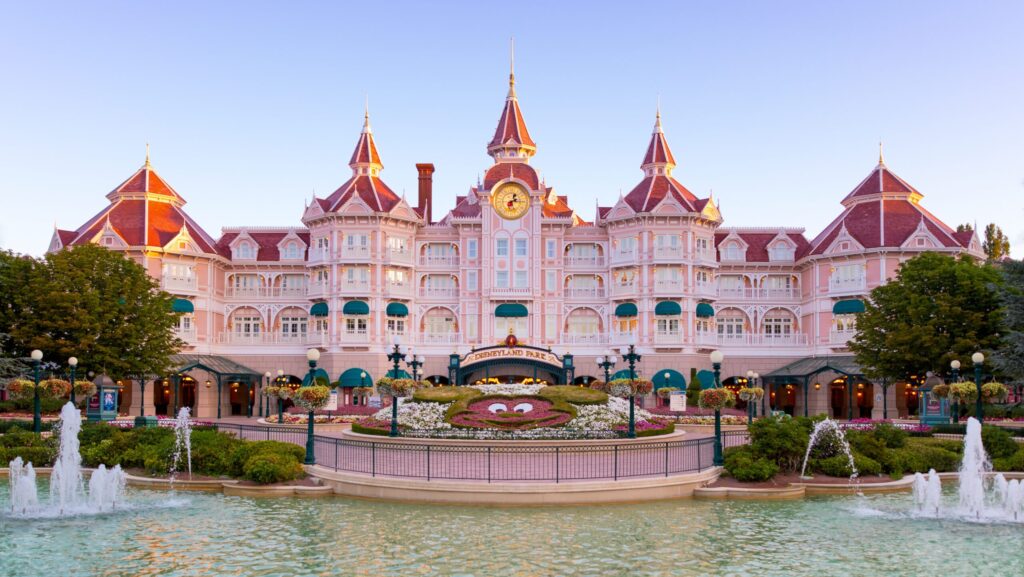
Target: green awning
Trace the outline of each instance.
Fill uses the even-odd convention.
[[[859,299],[850,299],[846,300],[841,300],[835,303],[833,307],[833,314],[856,314],[865,312],[865,306],[863,301]]]
[[[172,306],[172,311],[176,313],[194,313],[194,306],[192,302],[186,299],[182,299],[178,298],[173,301]]]
[[[374,382],[370,373],[360,368],[350,368],[342,373],[339,377],[338,381],[340,387],[352,388],[353,387],[368,387],[373,386]]]
[[[390,378],[412,379],[410,374],[404,370],[400,369],[396,376],[394,369],[393,368],[387,372],[386,376]]]
[[[368,315],[370,311],[368,303],[364,301],[356,300],[349,301],[344,304],[342,312],[345,315]]]
[[[387,305],[386,310],[386,315],[389,316],[404,317],[409,315],[408,308],[405,304],[397,302],[392,302]]]
[[[707,303],[698,303],[696,310],[696,316],[700,318],[707,318],[714,317],[715,312],[711,304]]]
[[[626,303],[622,303],[616,306],[615,310],[614,315],[618,317],[633,317],[637,316],[638,312],[637,305],[634,303],[628,302]]]
[[[656,304],[655,310],[655,314],[661,316],[674,316],[681,315],[682,311],[679,303],[675,301],[661,301]]]
[[[656,372],[652,379],[653,387],[656,390],[665,387],[672,387],[684,390],[686,389],[686,381],[684,376],[677,371],[669,369],[663,369]]]
[[[702,370],[697,373],[697,379],[699,382],[700,388],[703,389],[715,388],[715,381],[714,372],[706,370]]]
[[[325,317],[329,316],[329,308],[326,302],[318,302],[313,304],[310,310],[310,315],[316,317]]]
[[[616,372],[611,375],[611,380],[624,379],[630,379],[631,376],[628,368],[626,369],[622,369]],[[634,374],[635,376],[635,371]]]
[[[528,311],[525,305],[517,303],[504,303],[497,306],[494,313],[496,317],[524,317],[528,316]]]

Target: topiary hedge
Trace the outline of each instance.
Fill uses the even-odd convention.
[[[766,458],[757,456],[751,446],[746,445],[727,448],[724,453],[724,468],[731,477],[743,482],[759,482],[769,480],[779,472],[779,465]]]
[[[601,405],[607,403],[608,399],[608,394],[602,391],[595,389],[583,387],[567,385],[555,385],[543,387],[539,390],[538,395],[553,401],[560,400],[579,405]]]
[[[420,388],[414,391],[412,399],[417,402],[451,403],[461,399],[481,396],[483,393],[477,389],[470,387],[446,386],[436,387]]]

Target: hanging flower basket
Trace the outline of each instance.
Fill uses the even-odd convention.
[[[764,390],[760,387],[741,387],[738,394],[739,399],[746,402],[760,400],[764,395]]]
[[[722,387],[702,390],[699,397],[699,407],[714,410],[720,410],[724,408],[733,406],[735,403],[735,394],[727,388]]]
[[[286,385],[278,387],[277,397],[283,400],[287,400],[292,398],[294,393],[293,389],[289,386]]]
[[[384,396],[405,397],[411,395],[414,390],[418,387],[419,383],[412,379],[403,378],[395,379],[385,377],[377,380],[377,388],[379,393]]]
[[[614,379],[608,383],[606,391],[611,396],[626,398],[633,396],[644,395],[650,393],[653,389],[653,382],[643,379]]]
[[[948,397],[952,400],[959,403],[969,403],[974,402],[977,398],[977,387],[975,383],[965,382],[960,382],[949,385]]]
[[[681,389],[677,387],[662,387],[656,390],[657,396],[662,399],[666,399],[670,398],[671,394],[674,392],[680,391]]]
[[[608,393],[608,385],[605,381],[599,380],[594,380],[589,383],[588,387],[592,389]]]
[[[983,400],[987,403],[996,403],[1003,402],[1008,397],[1009,391],[1007,387],[1003,383],[995,382],[990,382],[982,385],[981,391]]]
[[[948,398],[950,393],[950,385],[946,384],[942,384],[933,386],[930,393],[931,398],[936,400]]]
[[[262,388],[263,394],[272,399],[276,399],[278,397],[281,387],[277,385],[269,385]]]
[[[47,397],[59,398],[71,395],[70,394],[71,384],[66,380],[55,378],[51,378],[40,381],[40,395]]]
[[[7,383],[7,389],[9,396],[13,399],[26,399],[34,397],[35,384],[34,381],[26,379],[13,379]],[[42,395],[42,390],[40,392]]]
[[[83,379],[84,380],[76,380],[74,386],[74,390],[76,397],[76,401],[80,402],[93,396],[96,392],[96,385],[91,381]]]
[[[295,392],[293,398],[295,405],[308,411],[315,411],[323,408],[328,403],[330,396],[330,388],[322,385],[313,385],[298,388]]]

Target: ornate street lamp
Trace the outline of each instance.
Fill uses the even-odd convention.
[[[259,410],[259,417],[265,417],[264,410],[264,401],[263,401],[265,394],[266,387],[270,386],[271,372],[267,370],[264,374],[264,384],[260,391]],[[269,398],[267,401],[267,412],[269,415]]]
[[[627,346],[622,346],[620,349],[623,359],[629,364],[630,383],[631,389],[629,400],[629,423],[627,436],[630,438],[636,438],[635,423],[635,396],[632,392],[635,390],[634,383],[637,377],[636,375],[635,364],[641,359],[641,355],[635,352],[635,343],[631,343]]]
[[[314,444],[314,412],[311,408],[308,412],[308,419],[306,449],[306,454],[304,464],[311,465],[315,465]],[[315,378],[316,366],[320,356],[320,351],[315,348],[309,348],[306,354],[309,366],[309,386],[314,386],[316,383]]]
[[[741,395],[741,399],[747,403],[746,410],[748,418],[748,425],[752,424],[752,416],[753,418],[752,410],[754,407],[755,398],[751,397],[749,393],[747,393],[747,398],[743,399]],[[749,388],[753,388],[756,373],[752,370],[748,370],[746,373],[746,380],[747,378],[746,387]]]
[[[403,353],[400,341],[396,338],[393,345],[393,352],[387,355],[388,360],[393,363],[393,369],[392,374],[395,379],[399,378],[400,363],[407,356]],[[392,406],[392,414],[389,437],[398,437],[398,427],[397,418],[398,414],[397,399],[393,393],[391,396]]]
[[[68,364],[70,368],[70,382],[71,386],[70,393],[70,401],[73,405],[76,403],[75,388],[76,372],[78,363],[78,359],[75,357],[70,357],[68,360]]]
[[[982,375],[983,365],[985,358],[981,352],[977,352],[972,355],[972,361],[974,366],[975,380],[977,388],[977,395],[975,412],[975,416],[981,424],[983,420],[982,379]]]
[[[412,360],[407,362],[411,369],[412,373],[412,378],[415,382],[419,380],[419,368],[423,366],[425,360],[423,356],[414,354],[414,347],[410,346],[408,349],[408,354]]]
[[[715,408],[715,425],[714,450],[713,465],[720,466],[724,465],[722,445],[721,424],[721,413],[719,408]],[[710,358],[714,372],[715,388],[721,388],[720,375],[721,365],[725,355],[720,350],[715,350],[710,353]]]
[[[951,379],[954,383],[959,382],[960,378],[961,361],[954,359],[950,364],[952,374]],[[951,406],[951,411],[954,423],[959,423],[959,404],[955,399]]]
[[[34,379],[35,384],[34,388],[33,409],[33,430],[36,434],[41,433],[41,404],[39,388],[40,386],[40,365],[43,355],[41,350],[35,349],[29,354],[33,363]]]
[[[278,424],[284,424],[283,417],[283,405],[284,401],[280,394],[277,396],[278,412]],[[278,387],[284,386],[284,369],[278,369],[277,374],[277,383]]]
[[[610,379],[610,371],[615,365],[618,359],[612,354],[610,353],[605,356],[599,356],[596,360],[597,365],[604,370],[605,380],[606,386]]]

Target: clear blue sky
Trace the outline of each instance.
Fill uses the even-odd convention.
[[[145,142],[151,142],[154,167],[188,200],[187,211],[215,237],[223,225],[296,225],[311,191],[325,197],[349,176],[348,159],[360,129],[366,94],[388,185],[415,198],[417,162],[435,162],[435,215],[444,213],[490,163],[484,147],[494,131],[507,87],[508,37],[516,36],[517,93],[539,152],[532,162],[585,219],[592,218],[595,198],[608,205],[637,183],[658,94],[680,181],[702,197],[712,188],[729,226],[786,225],[806,227],[808,237],[817,234],[841,209],[839,201],[873,168],[882,138],[889,167],[925,194],[924,205],[948,223],[996,221],[1013,240],[1015,257],[1024,256],[1024,10],[1023,2],[583,2],[276,2],[94,2],[52,3],[5,0],[0,5],[0,53],[4,54],[0,95],[0,247],[35,254],[45,251],[54,223],[73,229],[106,205],[105,194],[142,165]]]

